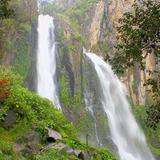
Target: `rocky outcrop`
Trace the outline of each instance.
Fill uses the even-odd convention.
[[[148,103],[147,98],[147,89],[144,85],[146,81],[150,76],[146,71],[149,70],[153,70],[156,66],[155,61],[156,61],[154,56],[152,55],[154,54],[149,54],[146,59],[145,64],[145,71],[141,71],[137,63],[136,65],[135,63],[134,68],[133,70],[129,69],[124,77],[122,77],[122,80],[125,84],[127,89],[127,93],[129,98],[133,104],[140,104],[145,105],[143,104]],[[109,19],[108,26],[112,28],[112,32],[109,35],[108,41],[111,46],[112,43],[113,47],[115,43],[116,45],[116,37],[117,33],[116,28],[119,24],[118,21],[122,16],[124,13],[129,11],[132,12],[132,4],[135,2],[132,0],[125,0],[127,1],[121,0],[122,1],[117,0],[113,0],[108,3],[108,15]],[[104,38],[105,37],[101,38],[104,39]]]
[[[42,147],[41,140],[39,133],[33,130],[34,131],[27,133],[29,134],[23,135],[23,136],[20,140],[19,138],[15,144],[14,143],[12,147],[14,152],[18,154],[28,154],[26,153],[31,154],[38,154],[40,151]]]
[[[84,19],[83,17],[82,28],[82,33],[84,37],[88,40],[88,45],[90,46],[86,46],[89,48],[87,49],[91,49],[93,46],[97,45],[98,42],[100,37],[101,27],[101,23],[103,18],[104,12],[104,2],[105,1],[101,0],[96,3],[92,5],[85,15]]]
[[[108,4],[108,14],[111,24],[112,22],[113,29],[115,29],[118,25],[118,20],[122,17],[124,13],[128,11],[132,11],[132,9],[131,8],[134,1],[135,0],[111,0]]]
[[[69,22],[63,17],[55,13],[54,18],[55,16],[56,30],[56,38],[60,45],[58,45],[58,52],[57,59],[58,65],[57,70],[59,81],[60,90],[63,90],[63,87],[61,83],[61,77],[66,76],[67,84],[70,90],[74,102],[74,97],[76,97],[80,92],[81,104],[74,104],[75,109],[68,106],[63,105],[62,100],[61,102],[63,106],[63,111],[70,121],[72,121],[80,130],[81,137],[85,142],[88,134],[88,142],[96,146],[102,145],[108,143],[109,139],[106,139],[106,134],[108,133],[107,118],[103,115],[103,111],[99,105],[99,101],[95,102],[97,101],[99,92],[95,82],[96,80],[94,73],[87,69],[92,67],[89,67],[83,59],[83,53],[82,49],[84,45],[88,50],[90,50],[95,47],[98,43],[100,38],[101,26],[104,14],[104,1],[96,1],[91,5],[88,8],[85,13],[77,17],[80,29],[72,27],[71,20]],[[87,93],[87,88],[93,93],[92,97],[94,105],[94,112],[96,119],[94,117],[90,112],[85,106],[85,97]],[[96,137],[96,131],[100,138]],[[97,127],[95,127],[95,123],[97,123]],[[90,84],[87,87],[86,84]],[[81,122],[83,125],[82,127]],[[89,82],[92,81],[92,83]]]
[[[16,143],[12,145],[13,150],[15,153],[20,155],[20,154],[24,155],[27,154],[34,155],[42,153],[46,151],[52,151],[62,152],[69,156],[74,158],[76,160],[77,158],[79,159],[86,160],[91,159],[93,155],[92,153],[88,151],[84,151],[77,148],[73,148],[68,145],[64,142],[63,143],[62,139],[61,134],[56,131],[52,130],[48,128],[47,128],[49,131],[49,136],[48,134],[49,139],[51,137],[56,139],[56,141],[48,142],[48,144],[43,144],[41,141],[40,136],[37,131],[33,131],[23,136],[23,141],[20,139],[18,139]],[[58,134],[58,138],[57,140],[57,136]],[[61,139],[59,139],[60,137]]]
[[[62,138],[61,134],[54,130],[47,128],[46,128],[48,131],[48,136],[47,141],[50,142],[55,142],[62,139]]]

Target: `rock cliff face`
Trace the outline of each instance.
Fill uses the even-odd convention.
[[[82,138],[84,141],[88,135],[89,142],[95,145],[102,145],[109,144],[114,148],[109,135],[109,130],[106,117],[103,113],[99,99],[100,92],[98,85],[97,77],[89,64],[83,57],[83,52],[82,48],[85,47],[89,51],[94,52],[99,55],[104,57],[107,60],[113,53],[113,49],[116,42],[116,28],[118,25],[118,19],[122,16],[124,12],[131,10],[132,1],[125,1],[113,0],[109,2],[106,0],[97,0],[77,1],[63,0],[59,1],[55,0],[53,5],[55,10],[50,10],[50,14],[54,16],[56,25],[56,38],[59,43],[58,47],[57,62],[58,60],[57,73],[59,80],[60,99],[63,107],[63,111],[68,118],[76,125]],[[144,88],[142,82],[140,82],[144,75],[137,67],[132,71],[128,71],[127,75],[121,78],[127,86],[128,94],[135,103],[144,102]],[[71,101],[70,104],[67,104],[65,98],[66,94]],[[46,6],[49,8],[52,3]],[[80,98],[80,101],[76,100]]]
[[[10,5],[13,9],[14,10],[14,14],[13,18],[5,19],[1,20],[0,29],[0,34],[4,36],[0,37],[3,39],[1,40],[0,41],[0,64],[7,65],[9,66],[12,65],[14,69],[18,72],[25,78],[26,78],[31,66],[32,57],[33,49],[35,46],[34,40],[33,40],[36,35],[36,33],[34,29],[36,27],[37,11],[37,1],[35,0],[16,0],[10,2],[11,4]]]
[[[135,64],[135,66],[133,70],[131,70],[129,69],[126,74],[126,76],[122,77],[122,80],[125,84],[127,88],[127,92],[131,103],[136,104],[142,104],[148,103],[147,98],[147,91],[146,93],[147,88],[143,84],[147,81],[145,80],[151,76],[145,71],[149,70],[153,70],[155,67],[156,66],[155,61],[156,61],[154,56],[152,54],[147,56],[145,63],[145,70],[144,72],[139,69],[138,64]],[[109,44],[114,45],[116,42],[116,38],[115,38],[117,34],[116,28],[119,24],[118,25],[118,21],[122,16],[125,12],[130,11],[132,12],[132,8],[131,8],[134,1],[132,0],[125,0],[127,1],[121,0],[122,1],[117,0],[113,0],[108,3],[108,9],[109,25],[112,29],[112,31],[108,38],[109,40]]]
[[[67,8],[63,8],[63,12],[56,12],[52,13],[54,16],[56,25],[56,38],[59,43],[58,48],[57,60],[58,64],[57,69],[57,73],[59,80],[60,99],[63,106],[63,111],[68,118],[68,119],[72,121],[78,129],[80,134],[81,139],[85,141],[87,136],[90,143],[97,146],[107,144],[110,142],[110,138],[106,139],[106,135],[107,135],[109,131],[107,121],[102,109],[99,104],[98,96],[100,91],[98,89],[96,85],[97,78],[91,66],[84,60],[83,55],[83,47],[87,48],[87,50],[92,50],[92,48],[98,48],[99,41],[101,32],[101,24],[103,20],[105,1],[94,1],[88,4],[87,8],[84,8],[84,10],[79,10],[79,12],[76,12],[80,7],[75,6],[78,5],[85,7],[82,5],[87,5],[88,1],[87,2],[76,4],[76,5],[71,3]],[[72,101],[70,104],[66,104],[64,97],[64,95],[68,94],[68,98]],[[89,105],[93,105],[94,109],[94,117],[89,110]],[[85,101],[89,97],[92,99],[89,103]],[[68,88],[68,93],[64,92],[65,88]],[[71,18],[76,15],[75,19]],[[102,54],[100,51],[98,54]],[[65,77],[65,82],[63,81]],[[91,95],[90,93],[94,93]],[[59,3],[59,1],[56,2]],[[80,99],[80,101],[77,100]]]
[[[80,130],[82,139],[85,139],[86,135],[90,134],[89,139],[90,143],[94,143],[94,145],[100,144],[104,145],[110,143],[108,124],[105,122],[107,121],[102,109],[101,108],[101,104],[98,95],[101,94],[98,87],[97,83],[97,79],[92,68],[85,60],[82,53],[82,48],[85,47],[89,51],[94,52],[99,55],[104,57],[106,60],[113,55],[114,51],[114,47],[116,43],[116,37],[117,33],[116,28],[118,25],[118,21],[126,11],[132,11],[131,7],[134,1],[125,1],[113,0],[109,2],[105,0],[98,0],[100,1],[93,0],[88,3],[88,1],[83,4],[83,1],[80,3],[74,1],[67,3],[66,2],[67,6],[62,5],[60,1],[56,1],[56,5],[64,9],[61,13],[59,9],[58,11],[51,13],[54,15],[57,26],[57,39],[60,43],[58,55],[59,65],[58,69],[59,81],[60,90],[62,90],[61,78],[65,75],[68,88],[72,98],[75,99],[80,92],[81,104],[73,104],[79,106],[77,109],[69,108],[61,101],[63,105],[64,111],[67,117],[77,125]],[[139,67],[135,64],[134,70],[129,70],[124,77],[120,77],[125,84],[127,89],[127,93],[131,103],[136,104],[144,104],[146,101],[146,95],[147,97],[146,89],[144,86],[145,79],[149,76],[144,72],[140,71]],[[155,62],[153,55],[147,58],[146,64],[146,68],[154,68]],[[90,107],[94,108],[93,109],[92,114],[90,111]],[[79,125],[80,120],[83,124]],[[97,134],[98,138],[94,136]],[[85,6],[85,9],[81,9]],[[87,98],[90,101],[86,101]]]
[[[104,11],[105,7],[104,9],[104,4],[105,2],[101,0],[96,3],[91,6],[93,7],[90,7],[86,14],[87,15],[83,18],[82,27],[82,33],[85,38],[87,38],[88,44],[90,48],[91,48],[96,45],[97,45],[100,37],[101,27],[101,23],[103,19]]]

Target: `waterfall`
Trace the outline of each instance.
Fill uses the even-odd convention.
[[[110,65],[106,63],[103,59],[94,54],[90,53],[84,53],[85,57],[91,64],[94,68],[97,74],[99,81],[99,86],[101,89],[101,99],[104,112],[105,112],[108,119],[110,129],[112,140],[117,147],[118,152],[119,154],[120,160],[154,160],[154,159],[148,147],[147,146],[145,137],[143,133],[139,127],[130,109],[130,107],[125,94],[124,91],[124,87],[120,80],[118,78],[113,72]]]
[[[96,140],[98,144],[98,146],[102,146],[102,143],[101,145],[100,140],[98,134],[97,126],[96,122],[96,118],[94,114],[93,108],[94,106],[92,105],[93,101],[92,103],[92,98],[87,95],[90,94],[86,92],[85,94],[84,92],[84,100],[87,112],[89,112],[93,118],[94,122],[94,132],[96,133],[94,133]]]
[[[48,15],[39,15],[38,22],[38,42],[37,61],[37,91],[40,96],[47,98],[51,101],[52,101],[55,106],[59,109],[61,109],[61,106],[59,101],[59,97],[57,92],[57,88],[56,69],[56,44],[54,34],[54,27],[53,18]]]

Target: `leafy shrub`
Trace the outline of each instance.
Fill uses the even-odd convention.
[[[6,79],[2,79],[1,81],[0,79],[0,103],[4,102],[6,98],[8,98],[10,96],[10,92],[8,88],[9,82],[10,81]]]
[[[33,93],[32,93],[21,85],[22,84],[21,79],[19,75],[12,73],[11,69],[6,69],[2,66],[0,69],[0,79],[4,77],[6,77],[10,82],[10,95],[4,102],[3,106],[1,106],[0,111],[1,109],[0,120],[2,121],[7,113],[8,110],[13,110],[17,115],[17,123],[22,120],[26,120],[26,122],[32,126],[34,126],[41,132],[42,136],[44,136],[46,126],[53,129],[57,129],[55,130],[62,132],[64,136],[70,135],[69,136],[75,135],[75,131],[72,126],[65,118],[62,113],[53,106],[52,102],[46,99],[44,99],[37,95]]]

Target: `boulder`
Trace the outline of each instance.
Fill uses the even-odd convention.
[[[41,142],[39,133],[38,133],[34,131],[32,132],[26,136],[26,137],[28,144],[27,142],[27,147],[30,151],[31,150],[32,153],[38,153],[40,151],[41,147]]]
[[[74,153],[78,158],[79,156],[82,152],[81,150],[77,149],[76,150],[75,148]]]
[[[91,159],[92,155],[89,155],[91,154],[87,151],[84,151],[80,153],[78,157],[79,159],[86,160]]]
[[[66,152],[68,155],[74,155],[78,158],[83,160],[87,160],[90,159],[90,155],[85,152],[82,151],[78,149],[68,148]],[[71,160],[70,158],[69,160]]]
[[[34,131],[33,131],[30,133],[25,135],[17,140],[15,144],[13,146],[13,150],[18,153],[18,152],[31,154],[37,154],[41,149],[41,142],[40,137],[38,133]]]
[[[47,128],[46,128],[48,131],[48,136],[47,141],[50,142],[56,142],[57,140],[61,140],[62,138],[61,134],[58,132],[54,130]]]
[[[66,152],[68,155],[73,155],[74,153],[74,149],[72,148],[68,148]]]
[[[3,125],[4,128],[7,129],[11,128],[16,121],[16,113],[14,111],[10,110],[7,112],[7,114],[2,125]]]

